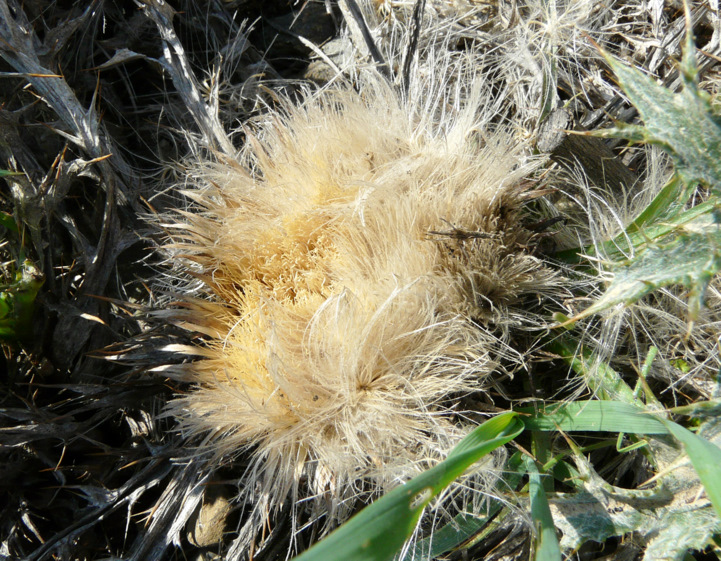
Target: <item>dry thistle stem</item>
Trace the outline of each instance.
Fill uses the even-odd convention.
[[[532,234],[519,223],[520,206],[529,188],[519,182],[533,167],[523,159],[523,149],[507,135],[482,131],[481,95],[478,88],[466,88],[464,107],[447,115],[442,127],[432,124],[435,106],[404,102],[382,78],[361,84],[360,93],[351,89],[327,91],[294,106],[290,101],[248,137],[236,161],[196,162],[184,192],[192,207],[165,219],[173,237],[166,247],[179,264],[192,262],[192,278],[203,282],[210,296],[207,300],[187,299],[181,308],[165,311],[172,322],[205,336],[202,348],[180,350],[203,358],[165,371],[194,387],[169,405],[188,437],[199,437],[216,459],[249,451],[252,461],[242,485],[256,512],[246,530],[251,537],[271,510],[281,507],[289,495],[294,501],[309,496],[319,505],[329,504],[328,520],[344,517],[343,501],[363,491],[383,489],[433,464],[466,432],[453,398],[485,388],[504,351],[503,335],[525,313],[520,305],[526,295],[555,290],[559,279],[527,250]]]

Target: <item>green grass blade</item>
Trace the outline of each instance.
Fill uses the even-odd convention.
[[[665,421],[670,433],[681,442],[695,470],[698,475],[717,514],[721,519],[721,448],[677,424],[670,421]]]
[[[504,505],[499,501],[492,501],[486,511],[474,513],[461,513],[454,517],[452,521],[441,528],[433,532],[433,535],[418,541],[404,557],[404,561],[423,559],[432,559],[449,552],[473,540],[478,534],[501,509]],[[516,452],[509,458],[504,469],[504,474],[499,483],[498,493],[503,493],[508,490],[516,488],[525,472],[522,467],[521,452]]]
[[[671,179],[640,214],[634,220],[626,229],[626,233],[629,234],[636,232],[647,226],[652,226],[662,221],[665,222],[674,218],[680,214],[683,210],[685,205],[695,190],[695,185],[690,187],[683,182],[679,175],[675,174]]]
[[[605,259],[622,259],[634,249],[642,247],[651,242],[655,242],[682,229],[686,226],[707,215],[713,215],[719,203],[719,199],[715,197],[682,212],[669,211],[666,215],[657,208],[651,208],[645,216],[646,209],[632,222],[624,233],[611,240],[599,245],[600,253]],[[600,255],[592,245],[581,248],[573,248],[558,252],[553,256],[568,264],[582,263],[584,256],[595,256]],[[672,188],[670,193],[660,193],[661,200],[657,202],[659,206],[667,203],[674,193]],[[679,195],[678,202],[688,198],[685,192]],[[655,199],[647,209],[657,201]]]
[[[493,418],[476,428],[453,449],[446,460],[393,490],[364,509],[323,540],[296,558],[297,561],[385,561],[393,558],[413,531],[424,508],[433,498],[480,458],[517,437],[524,428],[515,413],[509,412]]]
[[[520,417],[527,429],[531,430],[552,431],[561,430],[566,432],[575,431],[596,431],[623,432],[635,434],[668,434],[669,430],[661,419],[655,416],[645,413],[643,409],[627,403],[612,401],[578,401],[548,406],[537,413],[531,408],[518,409],[519,413],[528,413],[532,415]]]
[[[16,234],[20,232],[14,218],[11,214],[4,212],[0,212],[0,226],[5,228],[10,231]]]
[[[555,527],[542,481],[535,463],[530,457],[524,457],[525,467],[529,475],[529,494],[531,513],[534,524],[535,534],[535,550],[534,561],[560,561],[562,557]]]
[[[449,523],[434,532],[432,536],[424,539],[408,552],[404,559],[409,561],[413,559],[433,559],[460,546],[482,529],[501,508],[501,504],[497,502],[492,505],[487,513],[476,515],[463,513],[458,515]]]
[[[0,177],[17,176],[26,175],[22,172],[16,172],[8,170],[4,170],[0,169]]]

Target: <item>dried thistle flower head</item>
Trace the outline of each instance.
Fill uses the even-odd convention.
[[[528,189],[519,182],[532,167],[523,164],[522,149],[508,135],[485,133],[480,129],[480,93],[471,88],[466,108],[447,116],[443,127],[430,125],[435,109],[410,109],[383,80],[372,80],[356,90],[325,91],[296,106],[289,102],[248,137],[244,149],[235,161],[199,162],[193,168],[186,193],[193,207],[168,219],[175,234],[168,248],[181,262],[194,261],[193,277],[206,284],[209,300],[187,300],[181,309],[166,311],[172,321],[205,336],[203,347],[192,351],[204,358],[169,371],[177,378],[194,384],[194,388],[169,406],[188,436],[199,436],[218,458],[248,451],[252,460],[243,485],[255,507],[250,533],[260,525],[267,510],[307,495],[336,506],[362,490],[377,490],[424,469],[446,453],[465,431],[456,414],[453,398],[485,388],[503,353],[502,335],[523,313],[520,305],[526,296],[552,290],[558,279],[527,251],[531,235],[521,224],[518,213]],[[333,505],[328,519],[344,516]]]

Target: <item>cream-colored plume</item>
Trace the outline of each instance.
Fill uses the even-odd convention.
[[[167,225],[174,235],[167,247],[178,263],[194,261],[193,276],[207,286],[208,300],[187,300],[183,308],[167,312],[175,323],[205,336],[197,361],[168,371],[194,387],[170,405],[188,437],[200,437],[216,458],[248,453],[253,460],[243,482],[256,507],[255,525],[262,523],[263,509],[281,507],[289,495],[294,501],[310,496],[331,507],[330,517],[344,515],[334,507],[359,492],[386,488],[435,463],[468,429],[454,403],[462,396],[485,389],[504,351],[502,336],[522,314],[523,300],[551,290],[558,279],[529,252],[533,239],[518,219],[522,202],[531,195],[521,181],[533,166],[525,162],[522,148],[507,135],[481,130],[482,100],[478,89],[469,89],[465,108],[447,115],[442,128],[429,125],[438,107],[412,108],[381,78],[365,81],[358,90],[338,89],[311,96],[298,106],[290,103],[247,135],[244,151],[233,161],[194,164],[186,193],[193,207],[174,216]]]

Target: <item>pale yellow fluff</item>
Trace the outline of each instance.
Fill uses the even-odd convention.
[[[518,183],[530,169],[509,136],[480,130],[474,96],[467,109],[450,116],[441,131],[426,124],[433,119],[415,113],[380,79],[360,87],[315,95],[299,105],[290,104],[247,136],[245,147],[236,160],[194,164],[188,196],[195,207],[176,216],[170,250],[197,263],[193,276],[206,283],[210,301],[188,300],[184,308],[168,312],[175,322],[206,336],[200,360],[170,372],[195,386],[170,406],[189,436],[203,435],[208,449],[225,458],[247,450],[253,460],[244,482],[260,508],[281,506],[287,496],[339,501],[362,490],[384,488],[435,463],[468,430],[454,404],[463,395],[484,389],[497,366],[504,344],[497,336],[509,329],[509,311],[527,296],[548,292],[558,279],[530,253],[531,235],[519,222],[519,211],[527,190]]]

